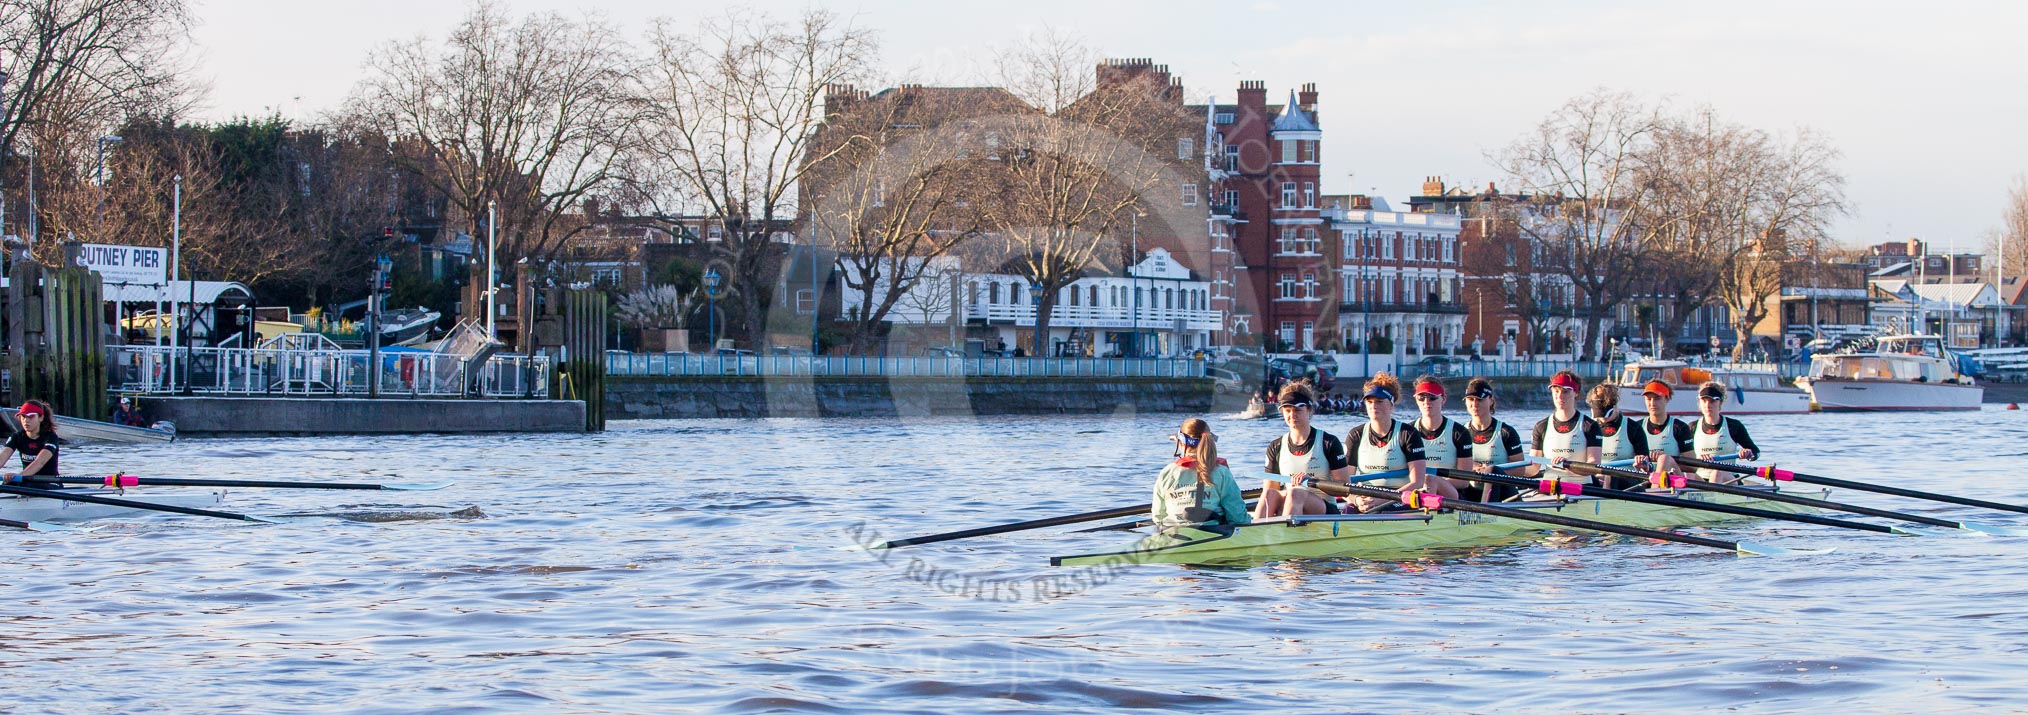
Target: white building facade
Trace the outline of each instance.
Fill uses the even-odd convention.
[[[1459,242],[1461,219],[1455,214],[1390,211],[1382,199],[1355,196],[1333,198],[1334,207],[1324,211],[1329,233],[1336,238],[1335,270],[1339,345],[1329,347],[1349,352],[1368,351],[1406,355],[1455,353],[1462,345],[1467,310],[1463,300],[1462,252]]]

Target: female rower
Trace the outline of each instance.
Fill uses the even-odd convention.
[[[31,399],[22,405],[16,414],[21,430],[8,438],[0,450],[0,466],[16,453],[20,455],[22,467],[18,472],[10,471],[0,476],[0,481],[9,484],[22,484],[27,477],[52,477],[59,476],[58,437],[51,421],[49,407],[44,401]]]
[[[1311,425],[1317,398],[1307,379],[1285,383],[1278,394],[1278,407],[1289,430],[1267,446],[1265,468],[1268,474],[1286,477],[1286,481],[1266,480],[1252,516],[1257,519],[1338,512],[1335,502],[1317,490],[1300,486],[1305,479],[1333,478],[1344,482],[1351,473],[1344,446],[1337,438]]]
[[[1604,462],[1635,460],[1638,465],[1644,465],[1650,452],[1645,435],[1637,426],[1636,420],[1618,410],[1620,392],[1617,386],[1602,382],[1591,389],[1586,399],[1593,420],[1598,424],[1600,433],[1600,459]],[[1613,483],[1609,478],[1606,482],[1611,486],[1633,486]]]
[[[1694,429],[1692,443],[1695,458],[1711,460],[1724,456],[1735,456],[1741,460],[1751,461],[1758,457],[1757,446],[1748,434],[1745,425],[1735,418],[1723,417],[1722,412],[1726,390],[1724,385],[1716,381],[1707,381],[1698,388],[1700,418]],[[1738,481],[1738,476],[1704,468],[1698,471],[1700,478],[1711,481]]]
[[[1513,427],[1495,417],[1496,399],[1491,382],[1485,378],[1474,378],[1467,383],[1464,400],[1469,418],[1466,424],[1466,430],[1472,444],[1470,456],[1475,471],[1492,474],[1495,464],[1507,464],[1524,461],[1526,453],[1526,445]],[[1476,495],[1479,501],[1487,502],[1504,500],[1516,493],[1514,488],[1501,485],[1482,484]]]
[[[1201,524],[1224,525],[1243,525],[1252,522],[1241,493],[1224,460],[1217,456],[1216,439],[1205,420],[1194,418],[1184,420],[1176,439],[1184,454],[1163,469],[1154,485],[1151,515],[1160,528]]]
[[[1427,467],[1466,470],[1472,469],[1472,441],[1462,425],[1444,416],[1442,411],[1447,401],[1446,390],[1440,379],[1425,374],[1414,382],[1412,391],[1420,414],[1412,425],[1423,442]],[[1452,479],[1451,484],[1457,490],[1465,490],[1472,483]]]
[[[1560,370],[1551,377],[1549,389],[1552,397],[1553,413],[1538,423],[1533,430],[1531,456],[1545,457],[1553,462],[1567,460],[1595,463],[1599,463],[1601,436],[1598,423],[1578,412],[1578,396],[1582,388],[1581,380],[1571,370]],[[1554,479],[1589,483],[1589,480],[1563,469],[1549,467],[1544,476]]]
[[[1652,380],[1644,385],[1643,395],[1648,417],[1638,423],[1647,443],[1652,467],[1667,471],[1677,471],[1674,457],[1691,452],[1693,448],[1692,428],[1683,421],[1669,416],[1668,407],[1673,395],[1673,389],[1666,381]]]
[[[1370,421],[1348,434],[1347,440],[1355,445],[1353,459],[1356,473],[1361,475],[1407,469],[1408,476],[1367,482],[1366,486],[1399,489],[1404,497],[1411,492],[1421,491],[1448,498],[1457,498],[1457,492],[1447,479],[1431,479],[1428,474],[1424,441],[1415,428],[1394,418],[1394,410],[1400,389],[1399,383],[1390,373],[1381,372],[1363,385],[1363,400]],[[1391,505],[1393,501],[1354,496],[1348,501],[1362,512],[1373,512]]]

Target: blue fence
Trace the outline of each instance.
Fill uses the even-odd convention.
[[[1205,376],[1205,362],[1193,359],[1025,358],[984,357],[980,358],[932,357],[692,355],[665,353],[606,353],[606,367],[608,376],[747,376],[772,377],[843,376],[914,377],[1151,377],[1168,378]]]

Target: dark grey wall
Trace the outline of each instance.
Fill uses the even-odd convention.
[[[580,432],[584,431],[584,402],[559,400],[435,400],[413,399],[216,397],[145,397],[141,402],[148,419],[175,421],[179,435],[321,434],[516,432]]]
[[[1016,414],[1107,414],[1127,407],[1140,412],[1201,412],[1212,407],[1212,382],[1201,378],[1021,378],[991,377],[954,378],[820,377],[771,378],[715,377],[608,377],[606,384],[606,418],[613,419],[852,416],[857,417]]]

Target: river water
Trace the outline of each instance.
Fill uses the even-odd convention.
[[[1642,540],[1562,535],[1386,562],[1334,559],[1227,568],[1052,569],[1047,556],[1091,551],[1127,537],[1036,532],[869,553],[852,544],[1142,502],[1181,415],[1097,417],[619,422],[606,434],[189,440],[152,446],[78,446],[64,455],[69,473],[328,480],[457,480],[439,492],[232,491],[225,508],[261,514],[345,514],[265,526],[178,516],[115,520],[88,532],[0,533],[12,549],[0,587],[0,712],[1006,712],[1135,710],[1451,712],[2028,711],[2028,539],[1955,533],[1899,538],[1806,525],[1740,524],[1710,531],[1781,546],[1836,547],[1829,555],[1755,559]],[[2028,413],[1993,410],[1968,414],[1748,417],[1762,447],[1789,468],[2027,503]],[[1278,421],[1213,420],[1246,487]],[[1856,502],[2028,527],[2028,517],[1841,492]],[[1328,415],[1320,424],[1341,435],[1357,421]],[[1531,425],[1541,412],[1517,411],[1510,420]],[[474,505],[485,515],[434,518]]]

